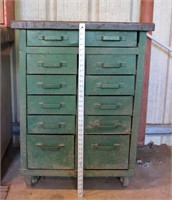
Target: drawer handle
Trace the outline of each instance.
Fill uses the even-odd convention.
[[[102,36],[102,40],[105,41],[121,41],[122,39],[122,37],[120,36]]]
[[[39,36],[38,38],[39,40],[50,41],[59,41],[68,40],[68,37],[66,36]]]
[[[37,143],[36,146],[36,147],[42,149],[40,150],[45,150],[56,151],[60,150],[60,149],[65,147],[65,145],[63,143],[58,145],[53,145],[49,146],[51,145],[46,145],[41,143]]]
[[[60,109],[62,107],[63,103],[55,104],[46,104],[42,102],[37,103],[43,108],[46,109]]]
[[[118,147],[119,149],[120,145],[121,144],[114,144],[106,145],[96,144],[98,143],[93,143],[92,146],[93,149],[98,150],[108,151],[116,149]]]
[[[100,87],[102,89],[117,89],[124,88],[125,84],[124,83],[114,84],[110,84],[106,83],[108,84],[101,83],[97,83],[97,87]]]
[[[117,68],[126,67],[126,62],[121,62],[113,64],[106,64],[102,62],[97,62],[96,65],[97,67],[108,68]]]
[[[96,103],[96,104],[93,105],[97,106],[95,107],[101,110],[116,110],[122,108],[123,108],[123,104],[120,103],[116,104],[112,105],[114,104],[109,105]]]
[[[55,123],[51,123],[40,122],[36,123],[39,125],[44,129],[57,129],[65,127],[66,123],[65,125],[65,122]]]
[[[67,66],[67,62],[63,61],[59,62],[59,64],[49,65],[45,65],[45,63],[41,61],[38,61],[37,64],[38,67],[49,68],[59,68]]]
[[[95,123],[97,124],[93,124],[93,127],[95,127],[99,129],[114,129],[120,127],[124,127],[122,123],[116,123],[112,125],[102,125],[99,123]]]
[[[42,87],[44,89],[59,89],[63,87],[66,87],[67,85],[67,83],[51,84],[49,84],[41,82],[37,82],[38,87]]]

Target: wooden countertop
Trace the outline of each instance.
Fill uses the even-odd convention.
[[[11,24],[11,28],[18,29],[61,29],[71,29],[78,30],[79,28],[79,23],[85,23],[87,31],[88,30],[121,30],[140,31],[153,31],[155,27],[156,26],[152,23],[146,23],[126,22],[127,23],[119,22],[121,23],[115,22],[78,22],[56,21],[12,21]]]

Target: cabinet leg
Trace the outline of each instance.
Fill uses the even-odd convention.
[[[120,181],[123,187],[127,187],[129,184],[129,177],[120,177]]]
[[[26,184],[30,186],[34,186],[39,182],[40,178],[39,176],[28,176],[27,178],[26,176],[25,182],[26,180]]]

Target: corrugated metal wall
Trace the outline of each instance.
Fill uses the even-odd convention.
[[[120,22],[139,21],[140,9],[140,4],[141,0],[16,0],[16,19],[31,20],[55,20],[78,21],[113,21]],[[147,123],[158,124],[172,124],[172,113],[171,109],[172,101],[172,54],[169,53],[155,44],[154,42],[152,45],[151,67],[150,74],[150,80],[149,91],[148,106]],[[154,21],[156,25],[156,31],[152,33],[156,38],[162,42],[167,45],[171,45],[172,41],[172,1],[168,0],[154,0]]]
[[[150,78],[149,85],[148,107],[147,120],[148,123],[157,124],[172,124],[172,54],[153,43],[152,45],[151,60]],[[156,26],[156,30],[153,32],[153,36],[164,44],[171,46],[172,44],[172,1],[166,0],[155,0],[154,7],[154,22]]]
[[[36,19],[39,20],[53,20],[82,21],[86,20],[93,21],[138,21],[139,17],[140,0],[23,0],[19,0],[15,3],[17,4],[16,9],[17,18],[21,19],[32,20]]]

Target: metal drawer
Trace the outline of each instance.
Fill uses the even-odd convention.
[[[76,97],[74,96],[28,96],[27,98],[27,102],[28,106],[27,108],[28,114],[76,114]]]
[[[128,135],[85,135],[85,161],[84,165],[85,169],[128,169],[129,150],[129,146],[130,136]]]
[[[64,55],[58,54],[60,55],[52,54],[27,54],[27,73],[30,74],[77,74],[77,56],[75,55]]]
[[[71,31],[66,30],[62,31],[64,30],[31,30],[27,31],[27,45],[30,46],[78,46],[78,31],[74,31],[70,30]]]
[[[85,114],[88,115],[132,115],[132,110],[133,98],[130,96],[121,97],[123,96],[110,97],[105,96],[101,97],[85,97]]]
[[[134,76],[87,76],[86,79],[86,95],[134,95]]]
[[[129,31],[86,31],[86,46],[104,46],[121,47],[133,47],[137,46],[137,32]]]
[[[86,73],[89,74],[96,74],[94,75],[101,74],[135,74],[136,70],[136,55],[120,55],[114,54],[116,55],[87,55],[86,58]]]
[[[131,118],[130,116],[85,116],[85,133],[88,134],[130,134]]]
[[[34,115],[30,116],[27,116],[28,132],[30,134],[40,134],[44,133],[49,134],[75,134],[75,116],[62,116],[64,115],[56,116],[52,116],[48,115],[44,116],[40,115]]]
[[[76,94],[76,76],[74,75],[27,75],[27,93],[30,94]]]
[[[39,135],[36,135],[32,136],[27,136],[27,140],[28,168],[31,169],[44,169],[48,170],[49,169],[73,169],[74,167],[74,136],[68,136],[70,135],[64,136],[54,136],[50,135],[48,136],[44,135],[38,136]]]

